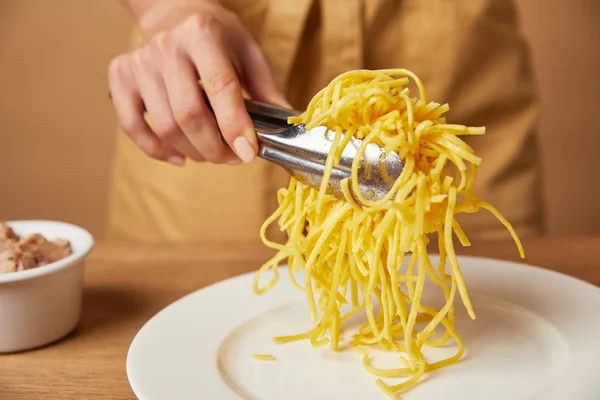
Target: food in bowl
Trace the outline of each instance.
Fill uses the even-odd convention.
[[[4,223],[0,222],[0,274],[21,271],[35,268],[55,262],[65,258],[72,254],[71,243],[66,239],[48,240],[41,234],[35,233],[22,237],[16,234],[12,228]]]
[[[81,313],[84,271],[87,257],[93,246],[94,241],[92,235],[84,229],[74,225],[57,221],[29,220],[25,221],[7,221],[3,225],[11,228],[12,232],[2,228],[3,246],[14,246],[14,241],[21,242],[30,236],[32,243],[49,242],[61,244],[62,240],[69,243],[68,248],[64,242],[62,246],[43,245],[27,246],[29,253],[37,254],[36,259],[42,266],[9,273],[0,273],[0,354],[28,350],[52,343],[64,337],[77,326]],[[51,262],[67,253],[71,254],[56,261]],[[41,236],[46,240],[42,241],[37,235]],[[46,251],[49,246],[54,251]]]

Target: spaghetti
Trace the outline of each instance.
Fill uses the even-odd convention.
[[[464,135],[483,135],[486,129],[447,123],[444,115],[449,109],[448,105],[428,101],[424,85],[414,73],[404,69],[350,71],[337,77],[314,97],[302,115],[290,118],[290,123],[306,123],[308,129],[323,125],[335,132],[332,148],[326,163],[326,171],[319,191],[292,178],[288,187],[277,191],[279,208],[266,220],[261,229],[261,238],[266,245],[279,252],[259,269],[253,284],[255,293],[262,294],[272,288],[279,278],[277,265],[286,260],[290,279],[297,288],[305,293],[314,327],[307,332],[273,339],[280,343],[306,339],[314,346],[328,345],[335,350],[340,348],[342,326],[352,316],[363,311],[366,316],[364,323],[353,334],[348,344],[362,354],[364,369],[378,377],[377,385],[386,395],[394,396],[415,385],[424,373],[452,364],[462,357],[464,346],[454,327],[454,299],[459,296],[471,319],[475,316],[454,248],[454,235],[463,246],[470,246],[469,241],[455,217],[458,213],[473,213],[482,208],[491,212],[509,230],[523,258],[522,246],[512,226],[492,205],[479,199],[472,189],[480,159],[460,137]],[[357,179],[360,160],[367,144],[372,142],[398,154],[403,162],[403,171],[386,197],[378,201],[370,201],[361,195]],[[342,151],[352,137],[364,140],[353,163],[351,179],[342,182],[345,202],[326,193],[332,167],[338,165]],[[401,353],[399,369],[379,369],[371,364],[369,347]],[[453,339],[458,349],[451,357],[430,363],[423,355],[423,346],[441,346]],[[446,303],[439,309],[423,304],[422,299],[426,279],[431,280],[443,294]],[[267,227],[276,221],[289,238],[285,244],[273,243],[266,236]],[[437,269],[432,263],[426,248],[435,232],[440,259]],[[263,287],[258,286],[261,276],[267,270],[273,270],[273,279]],[[406,378],[401,384],[388,385],[381,378]],[[413,98],[407,85],[412,79],[420,94]],[[301,269],[304,273],[304,281],[301,285],[293,277]],[[438,329],[444,334],[433,336]]]
[[[267,354],[253,354],[252,357],[254,360],[261,361],[275,361],[275,357],[273,355]]]

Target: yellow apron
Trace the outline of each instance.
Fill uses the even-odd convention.
[[[486,136],[469,138],[469,142],[483,160],[475,187],[481,197],[498,207],[513,224],[522,237],[542,233],[542,212],[538,146],[535,132],[536,112],[536,92],[525,41],[520,35],[514,5],[507,0],[223,0],[224,5],[237,13],[271,60],[278,82],[296,109],[302,109],[313,95],[338,74],[351,69],[364,68],[373,69],[403,67],[412,70],[422,78],[433,101],[450,103],[449,121],[469,125],[486,125],[488,129]],[[119,132],[111,193],[108,234],[111,239],[153,242],[164,241],[232,240],[258,241],[258,228],[276,206],[275,190],[287,183],[288,178],[282,170],[259,159],[248,165],[228,166],[192,163],[180,168],[148,158],[123,134]],[[507,234],[498,222],[482,210],[479,214],[460,216],[467,234],[490,237]],[[142,42],[137,34],[133,44]]]

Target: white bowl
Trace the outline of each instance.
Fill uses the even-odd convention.
[[[19,236],[38,233],[50,240],[61,238],[69,240],[72,248],[72,255],[56,262],[29,270],[0,274],[0,353],[22,351],[42,346],[60,339],[72,331],[79,321],[82,299],[84,263],[86,257],[93,247],[93,239],[90,233],[79,227],[62,222],[29,220],[6,222]]]

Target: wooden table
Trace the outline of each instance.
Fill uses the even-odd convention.
[[[126,354],[131,341],[143,324],[157,312],[183,295],[210,284],[257,268],[271,253],[260,245],[227,243],[206,243],[195,245],[130,245],[105,243],[97,245],[88,262],[81,323],[72,335],[57,343],[37,350],[16,354],[0,355],[0,400],[40,399],[49,400],[135,399],[128,384],[125,368]],[[592,238],[556,238],[531,240],[525,243],[527,254],[526,262],[566,273],[600,286],[600,237]],[[482,242],[461,253],[513,260],[519,259],[513,243],[505,242]]]

